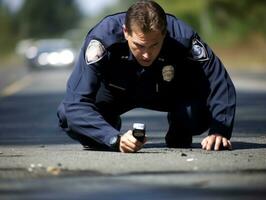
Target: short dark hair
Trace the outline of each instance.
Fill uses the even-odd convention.
[[[128,10],[126,14],[125,25],[130,35],[132,32],[132,27],[135,25],[140,28],[140,30],[144,32],[145,33],[153,31],[161,31],[162,34],[165,34],[167,29],[167,25],[166,16],[165,12],[160,5],[153,1],[145,0],[140,0],[131,6]]]

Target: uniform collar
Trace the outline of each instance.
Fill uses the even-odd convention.
[[[133,61],[137,62],[136,59],[130,49],[128,51],[128,61]]]
[[[156,61],[162,63],[164,63],[166,59],[165,58],[164,56],[160,55],[159,55]]]
[[[124,45],[126,45],[127,48],[126,48],[124,52],[122,52],[120,59],[124,61],[130,61],[128,62],[136,61],[136,60],[134,56],[130,50],[130,49],[126,40],[123,41]]]
[[[136,63],[136,65],[139,65],[136,59],[128,46],[128,44],[126,44],[127,46],[127,51],[123,52],[123,53],[120,58],[122,59],[120,60],[127,61],[132,63]],[[165,55],[164,46],[166,45],[163,45],[163,46],[160,53],[154,62],[153,65],[157,64],[161,65],[166,63],[167,61],[167,57]]]
[[[163,65],[167,64],[169,61],[169,36],[168,33],[164,39],[164,41],[162,47],[158,56],[154,62],[154,64]]]

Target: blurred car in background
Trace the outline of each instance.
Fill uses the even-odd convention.
[[[18,44],[17,48],[17,52],[21,54],[25,57],[27,65],[32,68],[38,69],[55,68],[61,68],[73,66],[75,59],[75,51],[70,41],[66,39],[42,39],[34,41],[30,40],[23,41]]]

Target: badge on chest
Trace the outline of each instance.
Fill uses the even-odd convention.
[[[173,66],[171,65],[167,65],[163,67],[162,72],[163,80],[167,82],[171,82],[174,78],[175,70]]]

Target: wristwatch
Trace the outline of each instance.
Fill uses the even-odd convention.
[[[121,151],[119,150],[120,144],[120,140],[121,136],[119,135],[115,136],[114,136],[110,138],[109,143],[111,148],[116,151]]]

